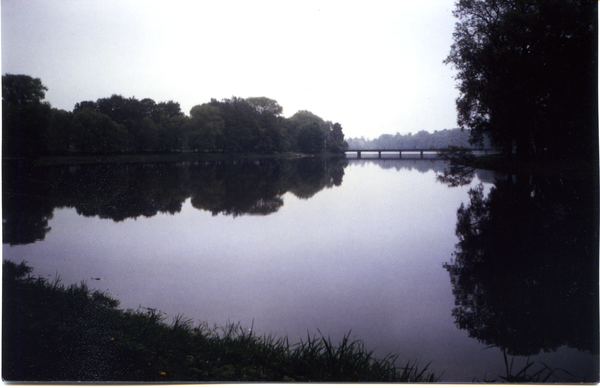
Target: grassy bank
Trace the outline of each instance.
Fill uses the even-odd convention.
[[[180,316],[174,317],[171,324],[165,322],[165,316],[153,309],[123,310],[118,308],[119,302],[105,293],[89,289],[85,284],[65,286],[57,279],[53,281],[31,277],[31,268],[26,265],[3,261],[3,379],[10,381],[310,381],[339,381],[431,382],[439,380],[427,367],[419,368],[417,364],[395,365],[396,357],[390,356],[384,359],[375,359],[360,341],[352,341],[349,334],[336,346],[322,335],[309,337],[297,344],[290,344],[286,338],[261,337],[235,324],[211,327],[206,324],[193,326],[190,321]]]
[[[246,159],[251,160],[283,158],[314,157],[312,156],[325,157],[342,156],[326,152],[313,154],[301,153],[263,154],[257,153],[205,153],[201,154],[196,152],[181,152],[177,153],[158,153],[136,154],[104,155],[70,155],[42,156],[32,162],[36,166],[76,165],[91,164],[132,163],[169,163],[186,162],[209,161],[234,160]]]

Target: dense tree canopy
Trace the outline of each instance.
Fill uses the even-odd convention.
[[[310,149],[314,151],[326,149],[332,152],[339,152],[348,149],[348,145],[344,140],[344,136],[341,124],[323,120],[322,118],[307,110],[300,110],[289,119],[290,135],[296,146],[300,150],[308,151]]]
[[[281,116],[283,109],[277,101],[266,97],[232,98],[219,101],[213,99],[207,103],[197,105],[192,108],[189,116],[184,115],[178,103],[171,101],[157,103],[149,97],[139,100],[134,97],[127,98],[116,94],[93,101],[83,101],[76,103],[72,112],[55,109],[43,101],[47,89],[40,80],[28,76],[7,74],[3,78],[3,148],[5,156],[30,157],[52,154],[101,154],[196,151],[201,153],[208,152],[239,152],[276,153],[294,151],[319,152],[326,149],[333,152],[341,152],[347,147],[341,125],[326,121],[307,111],[301,111],[288,119]]]
[[[73,129],[72,133],[73,145],[84,153],[106,154],[110,154],[122,151],[125,148],[127,140],[127,132],[124,126],[116,123],[107,115],[96,112],[89,109],[83,109],[74,114],[72,125]]]
[[[45,93],[48,89],[44,86],[39,78],[35,78],[25,75],[19,75],[7,74],[2,77],[2,104],[3,114],[2,125],[3,155],[10,157],[28,157],[49,152],[49,131],[51,115],[51,109],[50,105],[42,101],[45,97]]]
[[[106,116],[116,123],[124,127],[128,137],[122,147],[114,148],[113,152],[125,151],[134,152],[154,152],[161,151],[166,152],[183,148],[183,143],[182,133],[171,134],[170,131],[181,132],[182,125],[175,125],[174,123],[183,124],[175,118],[183,116],[179,104],[172,101],[156,103],[153,99],[146,98],[138,101],[135,97],[127,98],[114,94],[108,98],[101,98],[96,101],[83,101],[75,105],[74,113],[87,109]],[[85,152],[83,149],[78,151]]]
[[[220,109],[209,104],[195,105],[190,111],[191,119],[189,135],[189,147],[194,150],[213,150],[222,147],[223,139],[223,132],[225,123],[220,114]]]
[[[597,147],[597,63],[596,59],[597,35],[597,1],[588,0],[458,0],[454,14],[458,21],[454,34],[454,43],[445,62],[453,65],[458,71],[457,79],[460,96],[457,100],[458,121],[460,126],[470,130],[472,143],[481,143],[484,134],[488,134],[496,145],[502,145],[508,153],[515,146],[519,155],[546,154],[591,157]]]
[[[40,103],[45,97],[45,93],[48,89],[41,81],[39,78],[35,78],[25,75],[18,75],[8,74],[3,77],[2,84],[3,98],[8,104],[21,105],[36,103]]]
[[[282,114],[283,109],[278,102],[272,99],[265,97],[250,97],[245,100],[252,106],[260,113],[266,113],[271,114],[277,116]]]
[[[70,148],[73,144],[73,131],[72,127],[73,117],[73,113],[63,110],[52,108],[50,125],[49,130],[52,135],[50,139],[49,149],[51,153],[58,154],[67,154]]]

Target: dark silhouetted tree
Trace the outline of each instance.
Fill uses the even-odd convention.
[[[50,140],[49,127],[51,116],[51,105],[42,101],[45,97],[45,93],[48,89],[44,86],[39,78],[34,78],[24,75],[5,74],[2,78],[2,102],[3,116],[2,125],[3,157],[34,157],[49,153]]]
[[[245,100],[256,109],[260,113],[267,113],[274,116],[278,116],[282,114],[283,109],[279,103],[275,100],[265,97],[250,97]]]
[[[480,144],[487,133],[494,143],[504,147],[505,152],[511,152],[514,145],[518,155],[544,154],[591,157],[597,154],[597,1],[588,0],[458,0],[454,14],[458,19],[454,34],[454,43],[445,63],[454,65],[458,72],[457,78],[460,95],[457,100],[458,122],[461,127],[470,130],[472,144]]]
[[[224,147],[223,133],[225,126],[225,122],[222,118],[218,106],[207,104],[195,105],[190,111],[191,119],[189,125],[189,146],[192,150],[196,150],[203,152],[206,150],[213,150]]]
[[[110,154],[122,152],[126,146],[127,134],[125,127],[116,123],[107,115],[96,112],[89,109],[83,109],[74,114],[72,125],[73,129],[73,139],[74,145],[79,152],[86,154]]]
[[[59,154],[67,154],[73,144],[73,131],[72,129],[73,113],[68,111],[55,109],[53,107],[51,114],[51,118],[49,126],[50,138],[50,142],[49,147],[52,153]]]
[[[326,136],[317,122],[313,122],[311,123],[307,123],[302,125],[297,128],[297,139],[296,141],[298,150],[305,152],[316,152],[320,151],[324,149],[325,145]]]

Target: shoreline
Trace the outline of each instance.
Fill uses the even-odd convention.
[[[480,156],[466,162],[463,166],[478,169],[501,172],[510,174],[551,175],[559,174],[562,177],[573,178],[573,177],[598,179],[598,170],[599,172],[598,160],[594,161],[590,160],[574,159],[562,161],[534,160],[524,161],[516,159],[516,157],[498,154],[494,155]]]
[[[302,158],[307,157],[344,157],[341,155],[333,154],[328,152],[314,153],[302,153],[292,152],[277,154],[243,153],[208,153],[200,154],[196,152],[182,152],[178,153],[172,153],[156,154],[152,153],[144,154],[91,155],[68,155],[42,156],[35,159],[17,158],[2,158],[2,164],[21,162],[28,163],[35,167],[51,166],[103,164],[153,163],[171,163],[190,162],[211,161],[234,160],[288,159]]]

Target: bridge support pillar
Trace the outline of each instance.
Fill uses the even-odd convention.
[[[420,151],[420,157],[422,160],[424,153],[424,151]]]
[[[361,157],[361,151],[357,151],[357,158],[360,159]]]
[[[381,159],[381,151],[379,151],[378,154],[378,158]]]
[[[402,159],[402,151],[399,151],[399,158]]]

